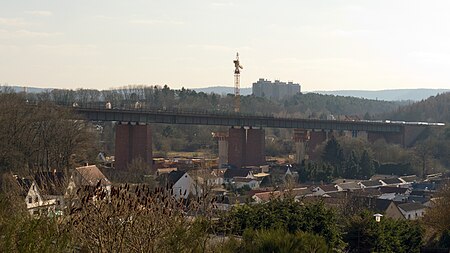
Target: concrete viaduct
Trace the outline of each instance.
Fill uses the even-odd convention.
[[[425,127],[421,125],[407,125],[399,123],[369,121],[346,121],[288,118],[279,118],[268,116],[258,116],[235,113],[224,114],[196,111],[156,109],[118,109],[73,107],[73,109],[85,119],[92,121],[111,121],[118,122],[116,130],[115,151],[116,167],[123,170],[135,157],[141,157],[148,163],[152,163],[152,141],[150,124],[154,123],[175,124],[205,125],[226,126],[230,127],[228,133],[220,133],[215,136],[219,142],[219,163],[228,163],[237,167],[262,165],[265,161],[264,149],[265,141],[265,136],[263,128],[294,128],[293,138],[296,144],[297,158],[298,162],[305,157],[307,150],[311,150],[321,143],[325,141],[335,132],[345,131],[355,137],[362,133],[366,134],[366,138],[371,142],[383,138],[388,142],[407,146],[412,136],[416,137]]]

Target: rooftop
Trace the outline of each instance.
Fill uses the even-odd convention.
[[[111,184],[111,183],[106,177],[98,168],[96,165],[90,165],[88,166],[78,167],[75,169],[79,174],[82,178],[82,183],[83,185],[96,186],[100,181],[102,186],[112,185]]]
[[[420,203],[410,202],[412,203],[408,203],[398,204],[399,209],[404,210],[402,211],[408,212],[418,210],[424,209],[427,207]]]

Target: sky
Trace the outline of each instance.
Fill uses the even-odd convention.
[[[324,90],[370,90],[416,88],[450,88],[450,1],[424,0],[281,0],[212,0],[70,0],[0,0],[0,85],[74,89],[81,88],[106,89],[129,85],[167,85],[172,88],[195,88],[215,86],[233,86],[234,60],[237,51],[244,68],[241,72],[241,87],[249,87],[260,78],[301,83],[303,91]]]

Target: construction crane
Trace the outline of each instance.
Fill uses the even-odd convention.
[[[236,56],[236,60],[233,61],[234,65],[235,65],[234,78],[234,82],[235,100],[235,109],[234,107],[235,112],[240,112],[240,69],[244,69],[243,68],[240,64],[239,59],[239,53],[237,53]]]

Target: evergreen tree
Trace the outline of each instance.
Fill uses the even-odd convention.
[[[359,164],[359,162],[357,158],[356,153],[355,151],[352,151],[348,158],[346,162],[345,171],[345,177],[348,178],[358,178],[360,174],[361,168]]]
[[[342,175],[342,165],[345,161],[343,150],[339,143],[338,142],[335,138],[331,138],[327,143],[324,150],[324,153],[322,154],[322,158],[325,163],[328,163],[335,168],[335,177],[338,177]]]
[[[367,150],[364,150],[363,154],[361,156],[360,163],[361,171],[360,175],[362,179],[369,179],[375,172],[375,168],[373,160]]]

